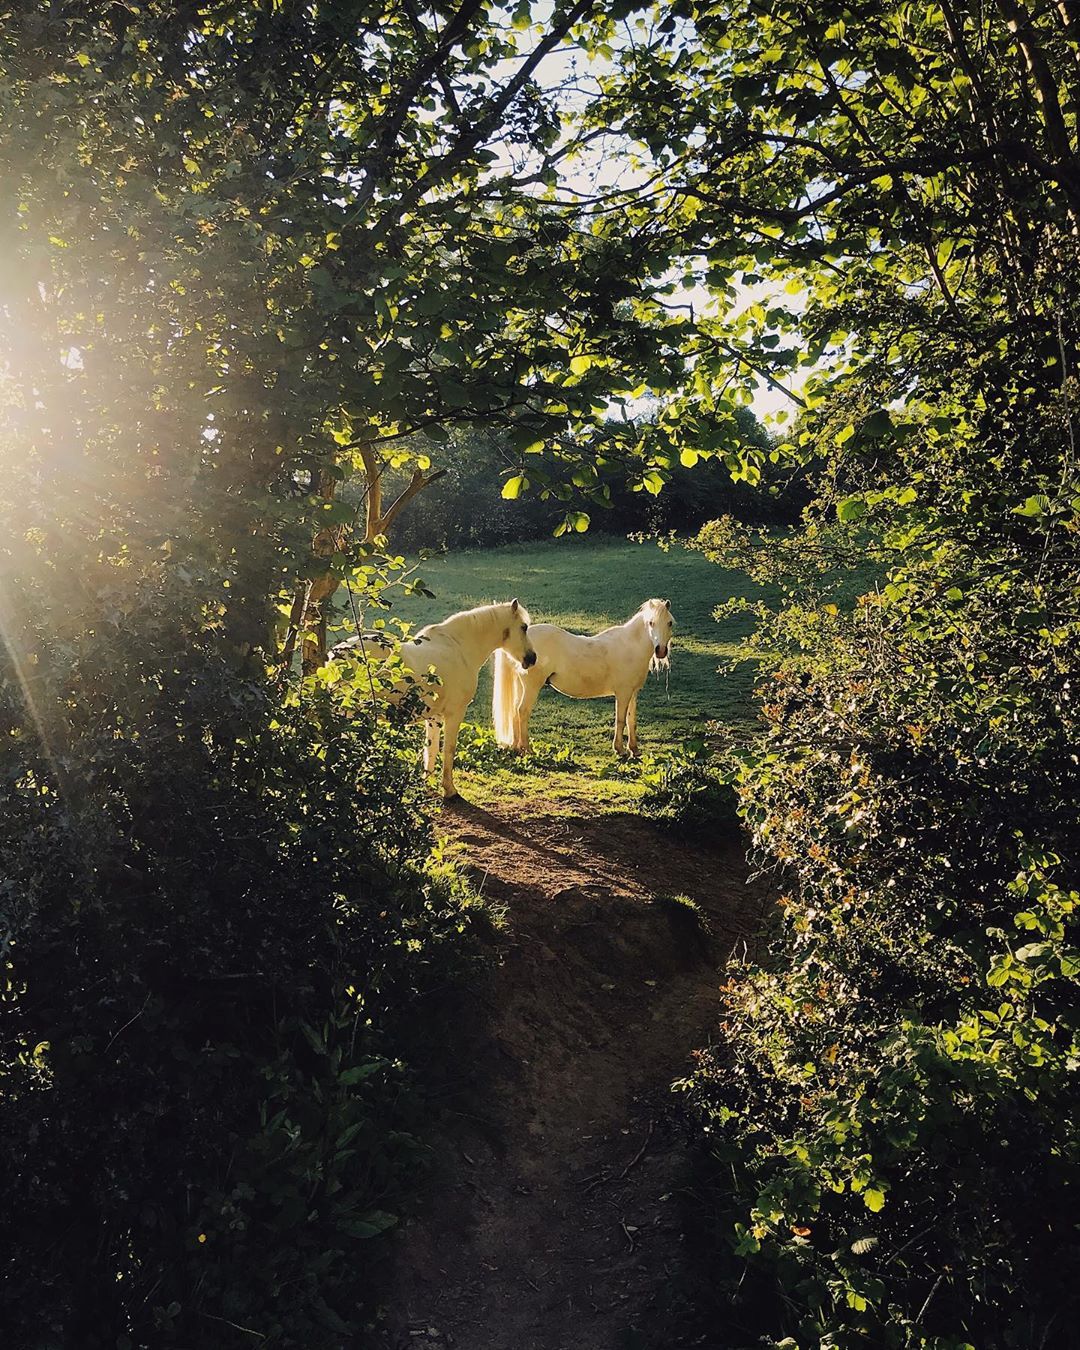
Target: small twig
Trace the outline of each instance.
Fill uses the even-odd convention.
[[[613,1174],[611,1170],[606,1168],[599,1173],[585,1179],[578,1184],[584,1188],[587,1193],[612,1180],[622,1180],[640,1162],[648,1147],[655,1127],[655,1120],[650,1119],[644,1141],[635,1155],[618,1174]]]
[[[626,1177],[630,1170],[640,1162],[646,1151],[652,1136],[655,1126],[655,1121],[650,1119],[645,1139],[637,1153],[619,1174],[618,1179],[622,1179]]]
[[[200,1310],[199,1315],[206,1318],[220,1322],[233,1328],[243,1333],[251,1335],[261,1340],[266,1339],[266,1335],[250,1328],[248,1328],[224,1318]]]
[[[628,1228],[624,1221],[620,1220],[620,1227],[629,1244],[629,1250],[632,1254],[636,1246],[636,1241],[633,1235]]]
[[[597,1184],[601,1184],[611,1176],[609,1172],[606,1170],[583,1179],[578,1185],[585,1187],[590,1188]]]
[[[372,708],[375,709],[377,701],[361,624],[355,599],[348,575],[345,573],[345,581],[357,635],[364,663],[368,681]]]
[[[916,1324],[920,1323],[926,1312],[941,1283],[946,1279],[947,1271],[942,1271],[937,1278],[932,1287],[922,1307],[916,1316],[915,1320]]]
[[[113,1036],[105,1048],[104,1054],[107,1054],[119,1036],[142,1015],[148,1005],[151,996],[148,992],[142,1008],[125,1023]]]

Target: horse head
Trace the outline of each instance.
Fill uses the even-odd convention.
[[[654,599],[646,601],[640,611],[653,648],[651,663],[653,669],[668,665],[670,661],[670,650],[673,634],[674,621],[671,611],[670,600]]]
[[[514,658],[526,670],[536,663],[536,653],[528,637],[530,618],[528,613],[515,597],[506,607],[506,621],[501,648]]]

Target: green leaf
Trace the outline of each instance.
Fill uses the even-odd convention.
[[[363,1238],[373,1237],[396,1225],[398,1221],[397,1216],[383,1211],[368,1211],[358,1219],[346,1222],[341,1226],[354,1237]]]
[[[528,480],[522,475],[515,475],[507,480],[504,484],[501,493],[502,499],[511,500],[517,499],[523,488],[528,486]]]
[[[1004,963],[1000,963],[993,966],[987,974],[986,979],[987,986],[995,987],[999,987],[1007,983],[1010,977],[1009,968]]]
[[[863,1199],[865,1204],[871,1211],[876,1212],[880,1211],[884,1207],[885,1201],[885,1192],[876,1188],[867,1188],[863,1193]]]
[[[695,466],[699,458],[698,452],[689,448],[681,451],[680,456],[680,463],[687,468],[691,468]]]
[[[376,1060],[349,1068],[340,1074],[338,1078],[339,1083],[345,1086],[350,1086],[361,1081],[382,1070],[385,1066],[384,1062]]]
[[[861,435],[870,438],[881,438],[894,430],[894,425],[891,416],[886,409],[878,409],[864,420],[860,429]]]
[[[838,518],[841,523],[850,523],[858,520],[866,514],[867,504],[863,498],[854,496],[845,499],[838,504],[836,509]]]

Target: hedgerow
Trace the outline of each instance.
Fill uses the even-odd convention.
[[[1077,1313],[1075,1212],[1080,1196],[1080,1155],[1073,1123],[1080,1105],[1080,943],[1078,935],[1080,732],[1072,686],[1080,650],[1074,549],[1080,500],[1051,479],[1063,459],[1062,422],[1076,388],[1023,390],[1025,378],[999,366],[958,385],[948,416],[909,416],[886,472],[840,503],[839,521],[811,514],[801,573],[787,575],[787,600],[775,614],[763,609],[749,652],[762,662],[763,738],[733,761],[741,811],[760,863],[776,872],[783,920],[768,960],[733,968],[721,1047],[703,1055],[684,1085],[716,1165],[712,1218],[725,1295],[737,1311],[724,1345],[938,1347],[1069,1346]],[[761,578],[798,566],[799,541],[768,551],[720,521],[698,543],[718,561],[755,557]],[[848,607],[828,599],[821,558],[876,556],[885,570],[879,585]]]
[[[458,882],[431,858],[432,835],[416,784],[412,740],[312,688],[300,700],[255,676],[245,682],[152,591],[127,619],[139,642],[89,633],[64,650],[38,653],[51,678],[29,687],[5,659],[2,675],[0,927],[4,943],[0,1125],[8,1218],[0,1244],[0,1319],[11,1342],[27,1349],[260,1344],[304,1347],[360,1344],[384,1290],[380,1234],[390,1229],[424,1152],[415,1133],[425,1075],[444,1048],[438,1031],[443,992],[468,961],[475,909]]]
[[[708,1326],[712,1344],[1003,1350],[1071,1346],[1076,1338],[1078,1036],[1080,772],[1074,678],[1080,659],[1080,381],[1076,28],[1055,8],[767,3],[745,7],[695,7],[709,97],[697,98],[696,76],[664,92],[685,134],[720,147],[701,210],[716,210],[713,259],[737,254],[767,297],[744,311],[761,348],[813,366],[801,383],[771,370],[800,406],[783,454],[812,459],[815,500],[790,539],[766,539],[719,520],[699,540],[717,562],[744,561],[786,591],[774,614],[763,609],[750,651],[761,663],[762,738],[732,765],[756,861],[775,875],[782,913],[769,958],[733,969],[720,1048],[704,1054],[685,1086],[711,1157],[712,1272],[721,1296]],[[835,577],[869,569],[856,601]]]

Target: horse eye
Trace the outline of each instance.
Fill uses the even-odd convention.
[[[524,624],[522,626],[522,632],[526,634],[528,627],[528,625]]]

